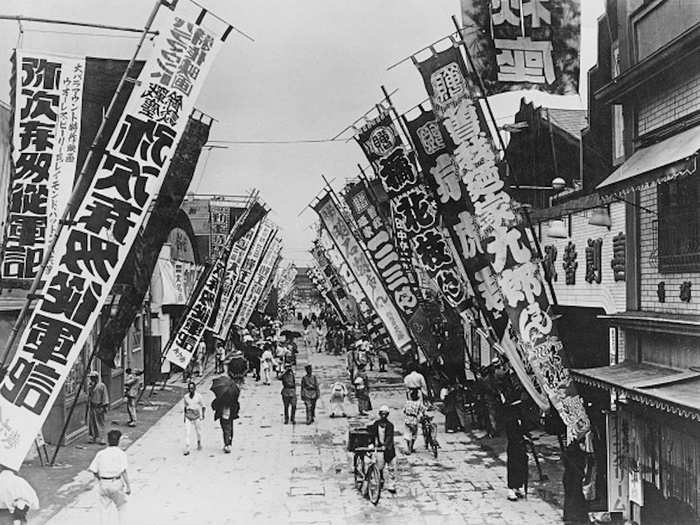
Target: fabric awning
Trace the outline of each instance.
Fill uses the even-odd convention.
[[[603,198],[618,196],[653,185],[693,174],[697,168],[697,158],[700,147],[700,126],[696,126],[649,146],[640,148],[617,169],[601,183],[597,187]]]
[[[571,371],[574,378],[577,382],[614,391],[641,404],[691,419],[700,421],[700,372],[692,370],[682,371],[644,363],[625,362],[620,364],[603,367],[584,369],[576,369]]]

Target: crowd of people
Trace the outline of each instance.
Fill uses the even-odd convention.
[[[283,330],[281,321],[264,318],[261,323],[237,331],[230,342],[214,341],[214,352],[208,353],[205,345],[200,347],[191,365],[183,373],[188,388],[183,398],[184,454],[189,455],[194,448],[202,450],[202,426],[209,408],[221,428],[224,454],[231,453],[235,420],[239,418],[241,387],[247,379],[267,386],[279,380],[284,424],[297,425],[297,398],[301,398],[305,411],[305,424],[310,425],[316,421],[316,402],[324,395],[328,396],[329,417],[346,417],[369,418],[374,410],[372,376],[375,381],[385,373],[390,359],[386,348],[377,348],[360,326],[343,324],[334,319],[314,314],[300,318],[302,331]],[[482,428],[488,436],[505,435],[507,444],[507,498],[514,502],[526,496],[528,479],[528,452],[535,453],[529,433],[540,416],[505,360],[497,359],[485,366],[475,367],[457,376],[444,373],[438,365],[430,367],[413,362],[401,363],[404,369],[405,402],[401,414],[406,455],[415,453],[418,436],[426,421],[432,424],[431,411],[440,410],[445,414],[444,431],[450,433]],[[564,452],[565,519],[574,522],[585,515],[587,506],[583,486],[591,477],[592,442],[588,441],[562,445]],[[129,487],[125,458],[111,450],[117,448],[119,437],[114,430],[107,435],[109,446],[98,455],[90,468],[98,479],[100,500],[103,507],[113,504],[122,513]],[[388,491],[395,491],[397,447],[394,440],[395,428],[388,405],[381,405],[374,420],[368,419],[366,425],[372,442],[380,453],[377,461],[382,473],[386,472],[385,485]],[[343,358],[348,378],[338,377],[324,392],[311,364],[305,364],[300,381],[296,375],[299,344],[309,353],[324,353]],[[90,433],[97,442],[102,442],[105,408],[109,403],[106,390],[97,377],[90,376]],[[208,408],[195,380],[203,374],[210,355],[214,361],[211,389],[215,397]],[[134,397],[138,391],[138,378],[128,370],[126,390]],[[135,404],[126,397],[130,425],[136,422]],[[356,410],[350,409],[347,402],[351,396],[356,404]],[[378,373],[369,375],[376,367]]]

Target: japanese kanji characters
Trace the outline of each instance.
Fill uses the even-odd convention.
[[[517,82],[544,83],[551,84],[556,79],[552,57],[552,43],[548,41],[536,41],[529,38],[519,37],[514,40],[506,39],[495,39],[494,44],[500,52],[497,56],[497,63],[499,68],[498,79],[502,81]]]

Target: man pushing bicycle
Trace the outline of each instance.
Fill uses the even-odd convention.
[[[388,479],[385,479],[387,490],[391,493],[396,493],[396,453],[394,439],[394,426],[388,419],[389,413],[389,409],[386,405],[382,405],[378,412],[380,418],[370,425],[368,429],[372,438],[372,442],[377,448],[377,466],[383,476],[385,464],[388,468]]]

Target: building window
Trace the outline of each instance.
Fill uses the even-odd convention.
[[[697,204],[698,194],[698,180],[694,177],[687,177],[682,179],[658,185],[658,237],[659,271],[663,273],[676,273],[700,270],[700,208]]]

